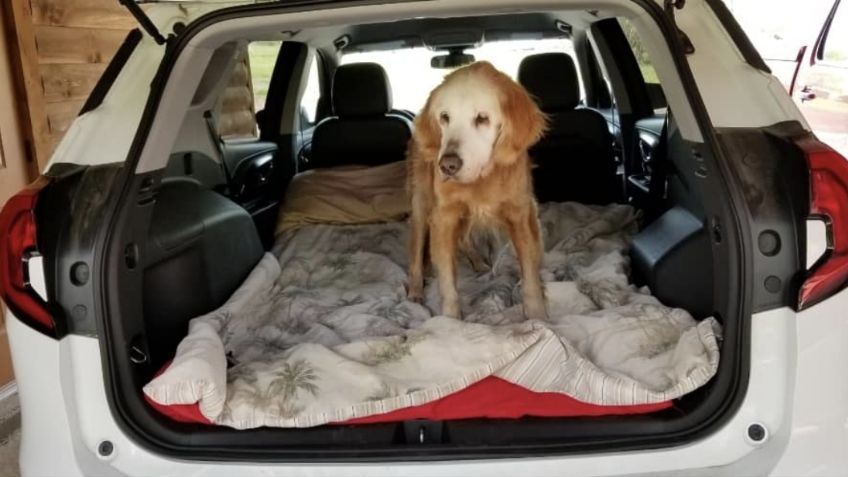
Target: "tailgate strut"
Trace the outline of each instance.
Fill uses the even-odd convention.
[[[664,11],[677,32],[685,54],[688,55],[693,54],[695,50],[694,46],[686,33],[684,32],[677,26],[674,11],[677,10],[681,10],[685,6],[686,0],[665,0],[664,5]]]
[[[166,38],[161,34],[156,26],[134,0],[118,0],[118,3],[124,6],[137,21],[140,25],[154,40],[157,44],[161,45],[166,43]]]

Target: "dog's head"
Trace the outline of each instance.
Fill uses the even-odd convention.
[[[508,164],[518,159],[526,149],[538,141],[544,132],[546,122],[543,114],[524,88],[487,62],[478,62],[450,73],[439,86],[432,91],[424,108],[415,120],[415,139],[426,152],[425,157],[437,161],[439,173],[443,179],[469,183],[487,175],[496,164]]]

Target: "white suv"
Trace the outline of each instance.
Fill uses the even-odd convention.
[[[494,0],[234,2],[157,1],[143,10],[124,0],[139,20],[56,151],[42,177],[7,203],[0,218],[0,288],[8,308],[7,323],[22,409],[21,474],[26,475],[820,475],[848,474],[848,383],[843,374],[848,358],[848,162],[815,138],[802,115],[719,0]],[[467,59],[466,52],[495,42],[565,40],[578,65],[580,108],[606,119],[609,155],[615,200],[642,209],[644,221],[631,246],[632,277],[668,305],[688,310],[697,320],[710,316],[722,323],[721,360],[710,382],[659,411],[613,416],[385,422],[239,430],[166,418],[146,401],[141,389],[172,357],[192,318],[221,306],[274,242],[275,221],[285,187],[297,173],[315,166],[314,128],[332,117],[331,77],[347,55],[372,53],[371,62],[387,51],[448,50],[433,66]],[[217,137],[215,124],[228,75],[245,45],[258,41],[278,43],[264,109],[256,115],[260,137],[230,142]],[[385,139],[365,132],[333,147],[368,147]],[[562,182],[593,186],[578,164],[561,175]],[[414,104],[386,113],[413,120]],[[546,177],[546,192],[556,196],[557,175]],[[309,93],[319,99],[307,113],[300,106]],[[385,63],[390,78],[404,76]]]

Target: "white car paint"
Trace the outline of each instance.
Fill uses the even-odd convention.
[[[798,364],[796,371],[791,433],[788,446],[773,475],[790,476],[827,476],[848,475],[848,381],[845,377],[848,364],[848,291],[843,291],[835,296],[798,314],[795,320]]]
[[[848,363],[848,314],[841,312],[848,301],[848,289],[834,297],[798,314],[785,307],[753,315],[751,323],[750,374],[747,394],[737,413],[711,436],[691,444],[658,450],[570,456],[424,463],[290,464],[215,463],[174,459],[158,455],[137,444],[122,432],[113,418],[106,398],[99,344],[97,338],[71,335],[57,341],[36,331],[7,312],[6,319],[22,408],[21,471],[24,476],[72,475],[77,476],[189,475],[204,476],[262,476],[282,472],[293,477],[318,475],[349,476],[431,476],[536,475],[613,476],[617,475],[718,476],[762,475],[783,476],[845,475],[848,468],[848,432],[848,383],[840,373],[832,373],[833,363]],[[747,430],[751,424],[763,425],[767,436],[761,443],[750,440]],[[97,450],[107,440],[113,447],[112,453],[104,458]],[[33,276],[33,287],[44,290],[43,276]]]
[[[838,296],[798,315],[785,307],[755,315],[752,320],[751,369],[748,392],[738,412],[714,434],[693,444],[656,450],[572,456],[421,463],[293,464],[225,464],[180,460],[160,456],[133,442],[119,429],[110,412],[105,393],[99,344],[96,338],[71,335],[57,342],[30,328],[8,313],[7,319],[21,401],[27,403],[22,409],[21,467],[24,475],[138,475],[257,476],[283,472],[291,476],[324,475],[343,476],[450,475],[595,475],[638,475],[727,475],[841,475],[848,469],[845,424],[848,413],[848,382],[831,372],[833,361],[848,362],[848,347],[844,346],[848,328],[848,314],[835,312],[848,298],[848,290]],[[758,423],[766,427],[768,437],[762,442],[753,442],[747,435],[748,426]],[[109,457],[99,457],[98,448],[107,439],[115,448]]]
[[[20,461],[23,475],[180,475],[215,476],[276,474],[297,475],[624,475],[847,475],[848,467],[848,382],[842,376],[848,359],[848,290],[799,314],[783,308],[753,316],[749,389],[738,412],[712,435],[688,445],[656,450],[572,456],[425,463],[287,464],[214,463],[172,459],[154,453],[125,436],[113,418],[106,399],[99,343],[93,337],[69,336],[57,341],[38,333],[7,313],[7,323],[22,406],[23,430]],[[676,18],[696,46],[704,44],[688,59],[713,124],[720,127],[744,126],[757,127],[792,119],[804,122],[799,112],[774,78],[748,66],[701,0],[690,0]],[[149,86],[165,50],[146,36],[119,76],[101,106],[76,120],[49,164],[63,162],[92,165],[125,161],[149,93]],[[279,30],[281,25],[337,21],[356,22],[357,18],[393,18],[426,14],[444,15],[515,7],[517,0],[436,0],[424,2],[355,7],[265,17],[253,21],[258,27]],[[602,5],[637,17],[634,22],[657,60],[656,66],[685,138],[700,138],[695,121],[655,26],[619,0],[575,1],[538,0],[521,6],[527,9]],[[219,25],[198,37],[175,71],[180,74],[201,70],[214,42],[245,27],[235,21]],[[148,11],[163,32],[179,21],[186,22],[222,4],[155,5]],[[139,171],[160,168],[174,138],[160,142],[148,142]],[[156,127],[177,134],[180,119],[166,117],[185,107],[185,100],[166,103]],[[747,438],[748,425],[763,424],[769,437],[762,443]],[[107,439],[115,448],[107,458],[98,455],[98,447]],[[182,90],[170,83],[165,97],[176,97]],[[735,84],[738,89],[730,91],[719,84]]]

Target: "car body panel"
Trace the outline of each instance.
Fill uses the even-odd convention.
[[[714,433],[689,445],[620,453],[415,463],[412,462],[325,464],[226,463],[180,460],[156,454],[121,431],[107,400],[100,343],[92,336],[69,335],[57,341],[30,328],[7,313],[9,331],[23,413],[21,467],[24,475],[265,475],[284,472],[288,475],[830,475],[844,472],[847,467],[848,384],[830,371],[848,362],[848,318],[842,311],[848,306],[848,290],[797,315],[787,307],[755,314],[751,319],[750,377],[747,392],[739,410]],[[699,91],[703,99],[713,127],[764,127],[781,121],[800,121],[804,118],[776,78],[743,62],[736,48],[703,0],[691,0],[675,17],[696,45],[711,45],[711,48],[701,48],[688,58]],[[77,118],[62,141],[47,169],[58,163],[75,163],[83,166],[125,162],[150,95],[150,87],[166,50],[146,35],[99,106]],[[267,26],[287,21],[315,22],[380,16],[386,18],[435,11],[442,15],[513,6],[515,1],[440,0],[381,5],[377,11],[372,5],[306,12],[256,20]],[[229,2],[171,2],[170,0],[146,9],[161,32],[172,30],[177,22],[187,23]],[[670,59],[660,59],[656,66],[673,108],[686,100]],[[540,0],[532,5],[539,9],[600,4],[621,10],[622,0],[598,0],[594,2]],[[683,114],[686,105],[675,109],[681,131],[690,140],[703,140],[694,118]],[[212,52],[201,43],[184,52],[192,57],[179,66],[185,72],[202,65],[202,58]],[[148,143],[144,155],[166,159],[167,141]],[[747,435],[750,425],[761,425],[766,430],[766,439],[754,441]],[[159,112],[167,116],[185,105],[170,104]],[[158,163],[141,163],[139,171],[154,170]],[[112,453],[102,452],[104,442],[110,442]],[[223,34],[223,27],[205,37]],[[727,83],[739,86],[729,93]]]
[[[21,463],[25,475],[209,475],[263,475],[284,471],[289,475],[520,475],[622,475],[621,469],[627,469],[627,475],[700,475],[699,470],[708,475],[765,475],[781,460],[775,475],[833,475],[845,470],[848,463],[844,450],[844,424],[848,418],[848,384],[830,374],[823,360],[848,359],[848,349],[844,346],[848,317],[833,312],[848,299],[848,291],[798,315],[786,307],[754,315],[752,322],[751,372],[749,390],[739,411],[719,430],[703,440],[683,446],[643,451],[569,456],[420,463],[292,464],[241,464],[178,460],[158,455],[126,437],[112,417],[106,397],[102,372],[91,372],[102,364],[97,338],[72,335],[56,341],[28,327],[12,315],[7,315],[21,400],[28,405],[23,407],[23,431]],[[768,435],[761,443],[748,438],[748,426],[760,423]],[[108,440],[115,450],[108,456],[98,456],[98,448]],[[51,448],[51,459],[44,459],[44,448]],[[802,339],[796,360],[796,335]],[[821,407],[822,396],[827,396],[828,408]],[[815,451],[819,459],[809,459],[810,451]],[[831,328],[841,326],[841,333],[833,333]]]
[[[792,420],[793,424],[788,447],[773,475],[799,476],[804,475],[845,475],[848,469],[848,380],[844,379],[845,368],[848,363],[848,315],[845,311],[848,304],[848,291],[844,290],[833,297],[798,314],[796,321],[798,355]]]
[[[785,120],[795,120],[806,126],[806,121],[788,96],[779,80],[769,73],[755,68],[741,60],[741,53],[721,25],[714,11],[704,1],[686,2],[685,8],[675,13],[676,22],[696,46],[695,52],[687,57],[700,93],[704,99],[713,127],[765,127],[779,122],[778,118]],[[696,45],[709,45],[709,47],[700,47]],[[659,79],[664,83],[664,77]]]

